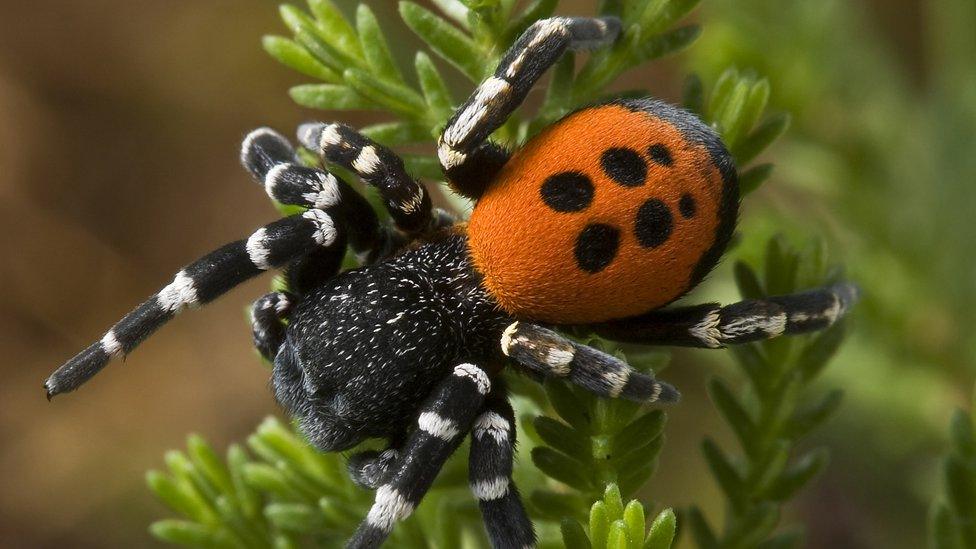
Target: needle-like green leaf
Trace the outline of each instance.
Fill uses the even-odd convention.
[[[356,16],[357,28],[361,49],[364,55],[369,70],[374,74],[396,83],[404,83],[402,74],[391,54],[383,33],[373,11],[365,4],[360,4],[357,9]]]
[[[484,76],[486,69],[484,61],[473,41],[458,29],[443,19],[413,2],[403,1],[399,5],[400,13],[405,23],[420,37],[429,45],[432,50],[467,76],[473,81],[478,81]]]

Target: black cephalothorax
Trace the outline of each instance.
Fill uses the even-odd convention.
[[[276,399],[296,419],[310,442],[323,451],[348,450],[369,437],[386,440],[385,451],[358,453],[349,460],[350,472],[357,483],[376,490],[375,503],[348,546],[375,547],[417,506],[451,453],[470,434],[470,486],[479,502],[491,542],[498,548],[532,547],[535,536],[512,479],[515,417],[498,373],[507,362],[538,378],[563,378],[601,396],[651,403],[678,401],[678,391],[615,357],[574,341],[501,304],[502,287],[492,286],[475,257],[470,231],[443,212],[432,209],[429,192],[407,173],[399,156],[343,124],[308,123],[298,128],[299,143],[322,156],[323,168],[304,166],[285,137],[265,127],[251,132],[242,143],[241,162],[272,199],[307,210],[266,225],[245,239],[225,245],[180,270],[172,281],[108,330],[103,337],[63,365],[44,383],[49,397],[78,388],[115,357],[121,357],[182,310],[211,301],[243,281],[269,269],[285,268],[288,290],[264,295],[252,307],[254,344],[273,365],[272,385]],[[532,24],[504,57],[498,68],[452,116],[438,143],[438,159],[453,188],[483,204],[511,157],[487,138],[516,109],[538,78],[567,50],[602,47],[615,41],[621,24],[614,18],[551,18]],[[653,310],[638,316],[592,318],[576,328],[623,341],[713,348],[826,327],[843,315],[858,296],[853,285],[839,284],[798,294],[738,303]],[[654,102],[626,102],[638,120],[667,125],[673,149],[665,147],[659,134],[637,151],[616,147],[603,153],[603,167],[625,187],[642,187],[649,168],[642,156],[646,150],[654,170],[692,157],[692,176],[720,173],[725,189],[715,195],[717,227],[699,243],[710,269],[732,234],[737,193],[732,162],[717,136],[689,113]],[[651,250],[665,244],[675,224],[702,220],[707,203],[680,189],[677,218],[663,199],[651,198],[649,215],[638,214],[639,245]],[[523,195],[578,216],[593,198],[594,186],[584,173],[563,169],[543,192],[531,187]],[[360,194],[323,167],[333,164],[347,169],[378,192],[393,222],[384,226]],[[607,253],[589,275],[608,276],[619,241],[578,239],[576,256],[594,246]],[[690,127],[710,146],[705,156],[694,156],[695,139],[678,139]],[[340,273],[347,246],[355,251],[363,266]],[[603,227],[616,240],[631,218],[614,227],[597,218],[587,227]],[[585,287],[557,296],[564,303],[587,298]],[[694,269],[681,294],[700,280],[707,269]],[[499,257],[507,252],[505,234],[491,243]],[[528,302],[545,302],[545,296],[535,294]],[[526,266],[545,271],[545,263]]]
[[[273,388],[280,403],[302,419],[302,428],[317,447],[326,450],[344,450],[368,437],[399,438],[413,417],[418,403],[458,364],[472,362],[486,364],[485,359],[501,355],[497,341],[510,319],[497,308],[482,288],[467,258],[463,235],[450,234],[384,262],[340,274],[308,292],[292,309],[286,334],[269,345],[267,358],[274,361]]]

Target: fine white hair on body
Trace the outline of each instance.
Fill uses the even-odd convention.
[[[557,375],[568,375],[571,370],[570,366],[575,356],[575,352],[572,348],[566,349],[561,349],[556,347],[552,347],[547,351],[546,358],[546,362]]]
[[[268,171],[265,177],[264,185],[266,194],[270,197],[275,198],[275,189],[279,183],[283,175],[290,167],[290,165],[286,163],[277,164]]]
[[[419,209],[423,203],[424,196],[422,186],[417,192],[406,201],[400,205],[400,209],[408,213],[413,213],[419,210]]]
[[[341,198],[338,182],[335,176],[324,172],[317,173],[319,180],[319,191],[305,194],[302,196],[315,208],[322,209],[331,207],[339,203]]]
[[[488,111],[488,107],[491,103],[499,101],[510,93],[511,85],[504,79],[493,76],[485,80],[479,87],[475,96],[458,116],[456,120],[444,133],[443,140],[450,145],[457,145],[466,139],[471,132],[482,120]]]

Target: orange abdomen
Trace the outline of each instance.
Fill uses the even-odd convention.
[[[475,206],[468,225],[469,246],[475,264],[484,277],[484,285],[505,310],[520,317],[556,323],[586,323],[628,317],[655,309],[675,300],[700,281],[716,263],[733,231],[738,207],[738,191],[732,159],[714,132],[691,114],[657,101],[635,99],[578,110],[543,131],[512,157]]]

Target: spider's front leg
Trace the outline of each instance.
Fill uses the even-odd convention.
[[[380,227],[376,214],[366,199],[340,178],[324,170],[312,168],[302,165],[290,143],[280,134],[269,128],[259,128],[249,133],[243,141],[241,148],[241,162],[257,183],[261,184],[269,197],[283,204],[320,209],[330,208],[348,229],[349,244],[356,253],[376,253],[387,238]],[[314,282],[299,276],[307,280],[290,280],[301,285]],[[296,273],[302,269],[288,269]]]
[[[285,203],[302,205],[313,209],[274,222],[255,231],[249,238],[230,243],[202,257],[178,272],[173,281],[115,324],[103,337],[56,370],[45,383],[49,397],[75,389],[95,375],[114,357],[124,357],[140,343],[185,308],[208,303],[242,282],[267,270],[288,266],[292,285],[300,292],[316,282],[312,278],[333,275],[341,261],[347,238],[346,223],[350,226],[349,239],[364,248],[372,245],[377,237],[377,224],[371,208],[361,196],[331,174],[297,165],[294,151],[285,139],[269,129],[263,128],[249,134],[242,145],[241,161],[255,178],[264,184],[269,195]],[[254,320],[256,345],[265,357],[273,357],[283,332],[280,319],[292,298],[283,294],[272,294],[259,301]]]
[[[450,375],[435,388],[419,410],[416,428],[408,437],[393,468],[376,491],[375,501],[367,516],[347,545],[348,548],[364,549],[378,547],[389,535],[396,522],[410,515],[427,492],[445,462],[455,450],[469,430],[491,387],[488,374],[479,366],[466,363],[457,366]]]
[[[93,344],[56,370],[44,384],[49,397],[76,389],[100,371],[112,358],[125,356],[146,338],[184,309],[210,302],[237,285],[267,270],[283,266],[300,257],[320,248],[328,248],[340,253],[345,240],[333,217],[324,210],[313,210],[287,217],[258,229],[249,238],[230,243],[202,257],[178,272],[172,282],[124,317],[105,333],[101,340]]]
[[[609,45],[615,41],[620,32],[621,22],[613,17],[590,18],[555,17],[538,21],[529,27],[504,55],[493,76],[487,78],[449,120],[439,140],[438,153],[441,165],[453,188],[466,196],[476,199],[508,159],[508,152],[487,140],[490,134],[501,126],[518,107],[541,76],[568,50],[589,50]]]
[[[615,398],[620,397],[639,402],[648,403],[658,402],[671,403],[678,401],[681,396],[674,387],[635,370],[627,363],[615,357],[588,346],[578,344],[551,330],[535,325],[519,321],[508,326],[500,340],[503,353],[513,359],[516,363],[541,376],[565,378],[589,391],[601,396]]]
[[[425,187],[407,173],[403,161],[393,151],[373,141],[347,125],[339,123],[326,124],[317,122],[302,124],[298,130],[298,140],[307,148],[320,154],[325,162],[335,163],[353,172],[364,181],[377,189],[397,228],[410,238],[428,231],[431,227],[433,216],[430,197]]]
[[[827,328],[845,315],[857,300],[859,293],[857,287],[849,283],[840,283],[831,286],[783,296],[744,301],[723,307],[717,304],[710,304],[653,311],[638,317],[588,326],[598,335],[621,342],[711,348],[720,348],[728,345],[768,339],[782,335],[799,334]]]

